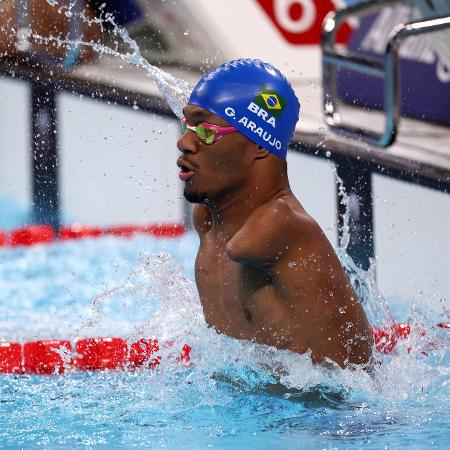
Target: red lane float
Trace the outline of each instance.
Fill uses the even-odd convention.
[[[113,370],[123,368],[127,362],[128,347],[126,341],[120,338],[113,338],[90,338],[78,340],[76,344],[76,353],[80,356],[73,359],[73,365],[81,370],[102,370],[100,369]]]
[[[186,344],[185,344],[182,349],[181,355],[179,356],[177,360],[186,364],[190,363],[190,353],[192,349],[193,348]]]
[[[39,340],[37,341],[25,343],[23,347],[23,373],[44,374],[52,374],[57,373],[61,374],[65,372],[65,369],[68,365],[57,351],[65,351],[70,353],[72,348],[71,344],[69,340]]]
[[[59,234],[59,239],[62,240],[78,239],[83,238],[96,238],[102,236],[104,233],[102,229],[97,227],[92,227],[84,226],[79,224],[75,224],[69,227],[61,227]]]
[[[53,227],[49,225],[32,225],[30,226],[13,230],[10,235],[10,246],[31,246],[36,244],[47,243],[52,242],[55,237],[55,233]]]
[[[184,225],[180,224],[168,225],[161,224],[157,225],[150,225],[144,227],[144,233],[151,234],[158,237],[169,237],[173,238],[178,237],[183,234],[186,230]]]
[[[128,345],[125,339],[114,337],[83,338],[76,341],[75,348],[75,354],[71,354],[73,347],[69,340],[39,340],[25,343],[22,347],[21,343],[7,342],[0,342],[0,373],[31,374],[62,374],[68,371],[76,370],[81,371],[108,370],[115,370],[127,368],[134,369],[142,367],[151,369],[155,368],[161,363],[162,357],[156,353],[160,350],[158,339],[141,339]],[[182,348],[180,355],[176,360],[186,366],[190,365],[190,357],[191,347],[185,344]],[[173,346],[175,342],[171,341],[169,347]]]
[[[405,323],[395,323],[391,326],[385,326],[381,327],[371,326],[371,333],[373,338],[376,351],[381,353],[388,354],[393,350],[397,343],[399,339],[407,339],[410,334],[410,325]]]
[[[127,225],[118,225],[120,226],[115,226],[111,227],[106,230],[107,234],[113,235],[116,236],[129,238],[133,237],[135,234],[144,233],[145,231],[143,226]]]
[[[22,369],[22,346],[18,343],[0,342],[0,373],[21,373]]]
[[[131,367],[140,367],[146,365],[151,368],[157,367],[160,363],[162,357],[155,355],[159,350],[159,345],[157,339],[141,339],[136,342],[131,344],[130,348],[129,361]]]
[[[374,342],[375,350],[381,353],[388,354],[395,348],[399,340],[405,340],[410,336],[411,328],[409,324],[405,323],[394,323],[393,325],[380,327],[372,326],[371,328],[371,332]],[[450,323],[446,322],[441,322],[435,325],[437,327],[450,330]],[[426,335],[425,331],[421,331],[421,337]],[[408,352],[412,349],[409,347]]]
[[[112,337],[82,338],[76,341],[74,356],[72,352],[73,346],[69,340],[41,340],[25,343],[22,347],[21,343],[9,342],[0,342],[0,373],[61,374],[69,370],[91,371],[96,370],[114,370],[126,368],[134,369],[139,368],[157,368],[163,359],[158,353],[160,349],[159,339],[141,339],[135,342],[128,343],[125,339]],[[372,326],[371,331],[374,341],[375,350],[381,353],[388,354],[393,351],[398,341],[407,339],[412,331],[408,323],[394,323],[393,325],[380,327]],[[184,344],[176,361],[186,366],[190,365],[191,346]],[[175,346],[175,340],[163,342],[163,348],[171,348]],[[438,328],[450,329],[450,323],[442,322],[437,324]],[[175,354],[168,354],[169,359],[175,358]]]
[[[37,244],[43,244],[52,242],[57,238],[62,241],[86,238],[98,238],[102,236],[109,235],[124,237],[131,237],[137,234],[149,234],[156,237],[167,238],[173,238],[181,236],[186,230],[182,224],[162,224],[140,225],[121,225],[103,228],[79,224],[75,224],[60,228],[58,235],[50,225],[33,225],[12,230],[9,236],[6,232],[0,231],[0,247],[8,245],[13,246],[31,246]]]

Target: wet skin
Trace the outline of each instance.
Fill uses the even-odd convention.
[[[285,161],[270,153],[237,132],[226,135],[210,146],[200,141],[193,131],[188,131],[178,140],[178,147],[182,154],[177,162],[181,169],[180,176],[185,182],[185,197],[198,205],[194,206],[193,221],[200,238],[200,243],[195,266],[196,281],[206,322],[219,332],[240,339],[245,339],[300,353],[310,350],[313,363],[323,363],[328,359],[340,365],[367,363],[370,359],[372,344],[368,322],[358,299],[331,245],[316,222],[309,216],[290,190]],[[185,117],[194,125],[204,121],[226,127],[231,125],[208,111],[193,105],[187,105],[184,110]]]

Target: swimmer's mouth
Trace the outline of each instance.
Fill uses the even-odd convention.
[[[194,172],[192,168],[182,160],[178,160],[177,163],[178,167],[180,168],[179,177],[182,181],[188,181],[194,174]]]

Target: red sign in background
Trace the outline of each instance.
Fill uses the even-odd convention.
[[[334,3],[330,0],[256,0],[285,39],[291,44],[296,45],[316,45],[320,43],[321,37],[321,25],[326,15],[331,11],[335,9]],[[347,24],[343,24],[340,29],[337,38],[338,43],[346,43],[350,37],[351,29]]]

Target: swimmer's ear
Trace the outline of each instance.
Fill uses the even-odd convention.
[[[263,147],[259,145],[257,145],[256,155],[256,159],[261,159],[267,157],[270,153],[268,150]]]

